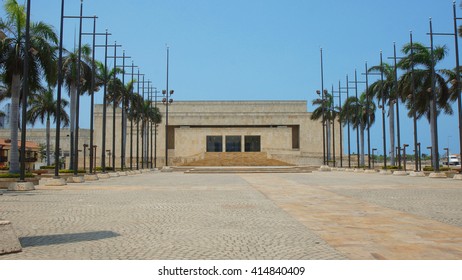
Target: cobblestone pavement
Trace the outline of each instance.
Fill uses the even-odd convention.
[[[322,238],[330,245],[351,259],[462,259],[462,182],[450,179],[437,179],[340,172],[317,172],[312,174],[281,174],[269,180],[259,176],[249,176],[244,178],[254,187],[264,193],[278,205]]]
[[[433,179],[336,172],[257,174],[186,174],[174,172],[170,173],[151,173],[69,185],[61,187],[41,187],[31,192],[6,192],[0,199],[0,219],[11,221],[23,247],[23,253],[0,255],[0,260],[15,259],[345,259],[462,259],[462,182],[449,179]]]
[[[259,192],[254,189],[238,175],[188,175],[180,173],[152,173],[135,176],[121,177],[60,187],[41,187],[31,192],[8,192],[0,197],[0,218],[11,221],[23,247],[23,252],[0,256],[0,259],[276,259],[344,259],[342,255]]]

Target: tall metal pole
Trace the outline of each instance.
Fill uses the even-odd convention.
[[[106,28],[105,37],[105,52],[104,73],[103,98],[103,108],[102,129],[102,149],[101,160],[102,172],[106,174],[106,125],[107,105],[107,85],[108,79],[107,62],[108,52],[107,54],[108,48],[108,36],[109,34],[107,29]]]
[[[415,109],[413,110],[413,114],[414,142],[414,149],[415,171],[419,171],[419,153],[418,149],[417,126],[417,113]],[[414,62],[413,60],[414,56],[413,43],[413,39],[412,30],[410,33],[410,37],[411,59],[411,86],[412,98],[414,105],[416,101],[416,94],[414,86]]]
[[[398,84],[397,63],[396,44],[395,42],[393,43],[394,49],[394,85],[396,105],[396,112],[397,132],[397,140],[398,148],[397,152],[398,162],[398,168],[401,169],[401,148],[400,137],[400,133],[399,104],[399,98],[400,98],[398,90]]]
[[[153,122],[151,119],[150,132],[150,136],[151,140],[150,151],[151,165],[151,169],[153,169],[153,128],[152,124],[153,126]],[[151,96],[150,101],[150,108],[152,111],[152,95],[149,96]]]
[[[83,0],[81,0],[80,12],[79,25],[79,41],[77,73],[77,90],[75,114],[75,125],[74,156],[74,176],[78,175],[78,153],[79,131],[79,109],[80,105],[81,85],[81,55],[82,33],[83,10]]]
[[[158,125],[159,124],[155,123],[154,141],[154,168],[157,168],[157,129]],[[156,110],[158,110],[157,103],[157,96],[158,92],[156,88],[155,93],[155,106]]]
[[[322,137],[323,149],[323,165],[326,165],[326,145],[325,136],[326,132],[325,121],[325,104],[324,87],[324,83],[323,64],[323,51],[321,47],[320,51],[320,55],[321,73],[321,86],[322,110],[322,129],[323,133]]]
[[[115,139],[116,135],[115,131],[116,129],[116,117],[115,119],[116,113],[116,76],[117,62],[116,64],[117,58],[117,42],[115,42],[114,47],[114,63],[113,84],[113,124],[112,128],[113,132],[112,143],[112,164],[113,172],[115,172],[116,171],[115,166],[115,161],[116,155],[115,151],[116,147]]]
[[[25,45],[24,65],[23,74],[23,90],[22,105],[21,138],[21,150],[20,173],[20,182],[25,182],[25,175],[26,149],[26,132],[27,104],[27,100],[29,92],[29,72],[30,38],[30,19],[31,1],[27,0],[26,24]]]
[[[359,124],[356,130],[356,132],[357,158],[357,167],[360,168],[360,143],[359,139],[360,133],[359,134],[360,126]],[[355,96],[358,103],[359,104],[358,90],[357,71],[355,68]],[[357,116],[359,116],[359,106],[357,106],[356,111]]]
[[[437,116],[437,108],[436,104],[437,100],[436,86],[435,84],[436,80],[435,75],[435,65],[434,54],[433,35],[432,20],[431,17],[429,21],[430,27],[431,59],[431,113],[430,111],[431,118],[430,122],[431,130],[432,147],[433,159],[433,166],[435,171],[438,172],[439,170],[439,163],[438,140]]]
[[[137,119],[137,135],[136,152],[136,169],[139,170],[139,119]],[[137,91],[139,95],[140,93],[140,89],[139,84],[140,74],[139,69],[138,67],[137,78],[138,81],[137,86]]]
[[[58,62],[58,72],[57,95],[57,101],[56,122],[55,148],[55,164],[54,175],[55,179],[59,179],[60,159],[60,152],[59,154],[60,146],[61,110],[60,111],[62,100],[61,96],[62,90],[62,72],[63,40],[63,36],[64,14],[64,6],[65,2],[62,0],[61,3],[60,31]]]
[[[133,168],[133,113],[132,116],[130,120],[130,170],[134,169]],[[131,94],[133,98],[133,93],[134,87],[133,83],[134,79],[134,64],[132,60],[131,71],[131,77],[132,83]],[[133,102],[130,101],[130,110],[132,111],[133,109]]]
[[[124,170],[125,160],[125,141],[126,137],[125,116],[125,105],[126,107],[125,101],[126,97],[125,96],[125,58],[126,58],[125,54],[125,50],[123,50],[122,61],[123,61],[122,66],[122,86],[123,86],[121,94],[122,94],[121,99],[122,97],[121,104],[122,102],[121,113],[121,168],[122,172]]]
[[[168,166],[168,106],[169,102],[168,98],[169,94],[169,48],[167,45],[167,55],[166,82],[166,103],[165,101],[166,107],[166,114],[165,133],[165,166]]]
[[[92,71],[91,86],[90,91],[91,99],[90,120],[90,152],[89,150],[90,155],[89,172],[91,174],[93,173],[93,169],[94,157],[95,157],[94,152],[93,145],[94,147],[94,100],[95,78],[95,51],[96,29],[96,21],[97,17],[95,15],[94,19],[93,30],[92,61]]]
[[[347,124],[347,128],[348,146],[348,167],[351,168],[351,155],[350,138],[350,122],[348,119]],[[346,75],[346,80],[347,88],[346,86],[347,100],[349,97],[349,82],[348,75]]]
[[[340,165],[343,169],[343,141],[342,134],[343,129],[341,120],[340,115],[342,111],[341,94],[341,83],[339,79],[339,82],[339,120],[339,125],[340,131],[339,129],[340,135],[339,143],[340,145]]]
[[[459,56],[458,32],[457,24],[456,5],[455,0],[453,3],[454,26],[455,51],[456,53],[456,86],[457,94],[458,100],[457,98],[458,110],[459,132],[459,154],[461,154],[462,152],[462,111],[461,90],[460,65]]]
[[[382,99],[382,126],[383,142],[383,146],[384,166],[385,171],[387,168],[387,160],[386,141],[386,126],[385,121],[386,123],[385,110],[385,99],[383,90],[384,88],[384,80],[383,61],[383,55],[381,50],[380,53],[380,66],[381,72],[380,70],[381,80],[381,90],[380,88]]]
[[[332,145],[333,151],[333,166],[336,167],[336,157],[335,152],[336,154],[335,147],[335,117],[332,117],[332,139],[333,147]],[[334,105],[335,101],[334,96],[334,87],[332,83],[332,102],[330,110],[331,110],[331,116],[335,116],[334,111]]]
[[[142,121],[142,129],[141,142],[141,146],[142,164],[142,169],[144,169],[145,163],[145,128],[146,130],[144,118],[140,121]],[[143,75],[143,82],[142,80],[143,85],[142,90],[143,104],[144,106],[145,94],[145,89],[144,85],[145,81],[145,75]]]
[[[370,101],[369,91],[368,86],[369,88],[368,73],[368,65],[366,61],[365,65],[366,87],[366,104],[367,120],[367,124],[368,152],[368,168],[371,169],[371,152],[370,133],[370,128],[371,124],[370,123]]]

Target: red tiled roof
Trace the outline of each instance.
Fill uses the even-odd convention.
[[[38,143],[30,141],[26,141],[26,149],[38,150],[40,147]],[[0,145],[3,146],[4,149],[10,149],[11,145],[11,141],[10,139],[6,139],[0,138]],[[22,146],[21,145],[21,141],[18,141],[18,147]]]

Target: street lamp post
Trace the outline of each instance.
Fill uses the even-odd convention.
[[[342,94],[341,87],[342,89],[340,80],[339,79],[338,90],[339,91],[332,91],[332,98],[338,97],[339,98],[338,100],[339,104],[338,109],[339,128],[339,144],[340,152],[339,150],[340,156],[340,167],[343,167],[343,152],[342,133],[342,129],[343,131],[342,125],[341,118],[340,116],[342,108],[341,99],[341,92]],[[335,141],[333,141],[334,143],[334,166],[335,164]],[[334,93],[338,93],[338,96],[334,96]],[[335,117],[334,120],[335,122]]]
[[[166,82],[166,90],[163,90],[162,93],[165,97],[162,100],[166,107],[166,113],[165,134],[165,166],[168,166],[168,110],[169,104],[173,103],[173,99],[170,99],[169,96],[170,96],[175,92],[172,90],[169,91],[169,47],[167,46],[167,61]]]
[[[418,144],[417,131],[417,113],[414,109],[413,116],[414,140],[414,149],[415,167],[415,171],[419,171],[421,170],[419,166],[419,152],[420,148],[421,147],[417,148]],[[410,34],[410,38],[411,58],[411,82],[412,100],[415,105],[416,101],[416,94],[414,86],[414,64],[413,60],[414,58],[413,39],[413,35],[411,30]]]
[[[348,155],[348,167],[351,168],[351,152],[350,129],[350,122],[351,121],[347,120],[347,137]],[[346,75],[346,87],[340,88],[346,90],[346,97],[348,100],[349,96],[349,89],[351,89],[353,88],[349,87],[350,80],[349,82],[349,77],[350,76]]]
[[[107,150],[105,151],[108,155],[108,159],[109,161],[108,166],[111,167],[111,150]]]
[[[403,160],[404,166],[404,171],[408,171],[406,169],[406,159],[407,161],[406,154],[406,147],[410,147],[409,146],[408,144],[403,144],[403,158],[404,156]]]
[[[381,86],[381,90],[382,102],[381,106],[382,112],[382,132],[383,140],[382,138],[383,143],[383,147],[384,165],[383,167],[386,171],[387,167],[387,161],[386,142],[386,138],[385,109],[385,99],[383,91],[384,87],[384,78],[383,59],[383,55],[381,50],[380,53],[380,66]]]
[[[89,33],[82,33],[82,35],[91,35],[93,40],[92,41],[92,77],[90,91],[91,100],[90,117],[90,147],[92,147],[94,143],[94,93],[96,85],[95,78],[95,66],[96,68],[95,59],[95,53],[96,47],[105,47],[105,61],[107,58],[107,38],[109,34],[106,29],[106,33],[96,33],[96,22],[97,16],[93,16],[94,21],[93,26],[93,32]],[[93,153],[93,149],[90,148],[90,174],[96,173],[96,154]],[[103,137],[105,142],[105,128],[106,124],[105,122],[106,110],[105,106],[106,93],[104,93],[104,98],[103,105],[104,103],[103,116]],[[96,45],[96,35],[106,36],[106,45]],[[102,161],[103,172],[105,172],[105,166],[103,163],[106,159],[102,156]],[[104,91],[106,91],[106,81],[104,81]],[[105,66],[106,69],[106,63]]]
[[[154,140],[154,168],[157,168],[157,134],[158,124],[156,123],[155,122]],[[156,89],[158,88],[155,88],[154,93],[154,105],[156,109],[158,109],[157,104],[157,97],[162,97],[157,95],[160,92]]]
[[[84,162],[83,160],[84,166],[84,170],[86,174],[86,151],[89,145],[87,144],[83,144],[83,154]],[[90,158],[90,163],[92,160],[92,158]],[[90,147],[90,151],[92,150]]]
[[[97,45],[94,47],[104,47],[105,49],[104,73],[103,96],[103,106],[102,129],[102,147],[101,162],[102,172],[106,174],[106,126],[107,106],[107,85],[109,77],[106,75],[108,74],[107,67],[108,52],[108,47],[114,47],[114,48],[118,46],[120,47],[122,45],[108,45],[108,36],[111,35],[106,28],[105,37],[105,44],[103,45]]]
[[[130,170],[133,170],[133,115],[130,119],[130,165]],[[131,68],[131,73],[126,73],[131,75],[132,86],[131,89],[131,94],[133,97],[134,91],[134,84],[133,86],[134,80],[134,68],[139,66],[135,66],[133,61],[132,60]],[[133,109],[133,105],[132,98],[129,98],[128,100],[129,102],[128,107],[129,105],[131,112]]]
[[[323,63],[323,51],[321,47],[320,52],[320,56],[321,76],[321,90],[316,93],[321,94],[322,104],[322,108],[321,106],[322,112],[322,132],[323,156],[323,165],[326,165],[326,140],[325,133],[326,135],[325,119],[325,115],[324,102],[325,98],[324,97],[324,82]]]
[[[449,168],[449,147],[443,149],[447,152],[447,165]]]
[[[419,143],[421,142],[417,143],[418,155],[418,167],[417,171],[421,171],[422,170],[421,165],[421,143]]]
[[[459,151],[462,152],[462,113],[461,90],[460,63],[459,56],[458,28],[456,21],[462,19],[457,17],[456,8],[456,3],[457,2],[453,1],[453,21],[454,31],[451,33],[434,33],[432,30],[432,21],[430,17],[430,33],[427,34],[430,35],[432,55],[432,79],[433,77],[432,86],[432,92],[433,100],[437,101],[436,98],[434,88],[434,69],[435,65],[433,58],[433,35],[449,36],[453,36],[455,44],[455,51],[456,65],[455,70],[456,74],[455,81],[450,81],[455,84],[456,88],[457,96],[458,111],[459,133]],[[436,123],[432,127],[434,126],[435,137],[432,132],[432,145],[437,149],[438,145],[437,136],[437,117],[435,113],[434,121],[432,116],[431,122],[432,120]],[[433,144],[434,138],[436,138],[436,142]],[[433,150],[437,155],[437,151]],[[435,106],[435,111],[436,113],[436,104]],[[433,109],[433,103],[431,108]],[[438,160],[435,161],[438,162]]]
[[[394,83],[395,99],[394,99],[396,107],[396,115],[397,135],[397,146],[400,148],[397,150],[398,168],[401,169],[401,151],[400,134],[399,105],[399,99],[398,84],[397,63],[396,43],[394,42],[393,41],[394,54],[393,58],[394,62]]]
[[[94,154],[95,156],[96,154],[97,145],[93,145],[94,151],[93,155]],[[93,159],[94,162],[93,163],[95,167],[96,170],[96,155]]]
[[[431,146],[429,146],[426,148],[430,150],[430,155],[431,167],[434,168],[433,155],[433,147]]]
[[[375,148],[373,148],[372,151],[372,167],[374,170],[375,166],[375,159],[374,152],[378,150]]]
[[[122,67],[122,86],[123,86],[121,99],[121,169],[123,172],[125,164],[125,160],[126,136],[126,125],[125,121],[126,115],[126,106],[125,85],[125,74],[126,76],[125,69],[126,65],[125,64],[125,59],[127,58],[131,58],[130,56],[126,56],[125,54],[125,50],[123,50],[123,55],[121,56],[122,60],[122,65],[115,66],[118,67]],[[127,66],[130,67],[132,66]]]
[[[360,154],[361,156],[360,149],[359,132],[360,126],[358,126],[356,130],[356,137],[357,155],[357,165],[359,169],[360,167]],[[354,87],[355,91],[355,95],[357,102],[359,102],[358,91],[358,83],[368,83],[365,81],[358,81],[357,78],[357,71],[355,68],[355,80],[350,82],[351,83],[355,85]],[[359,106],[357,106],[357,110],[356,113],[358,117],[359,115]],[[367,63],[366,65],[366,70],[367,68]]]
[[[116,171],[115,166],[115,155],[116,157],[115,149],[116,145],[115,141],[116,133],[115,134],[116,128],[116,117],[115,119],[116,113],[116,78],[117,70],[116,72],[117,66],[117,58],[122,58],[122,56],[117,56],[117,47],[119,47],[122,45],[118,45],[116,41],[113,46],[114,46],[114,55],[112,56],[108,56],[108,58],[113,58],[114,60],[113,82],[113,118],[112,122],[113,124],[112,129],[113,127],[112,140],[112,158],[113,172],[115,172]]]

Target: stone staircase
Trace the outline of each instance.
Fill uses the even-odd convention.
[[[213,152],[215,153],[205,153],[204,159],[199,160],[192,162],[187,163],[182,165],[183,166],[242,166],[293,166],[285,162],[273,159],[269,159],[266,152],[237,152],[219,153]]]

